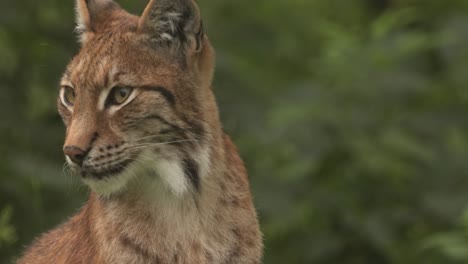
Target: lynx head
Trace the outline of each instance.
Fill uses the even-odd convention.
[[[214,130],[219,129],[217,110],[211,88],[214,59],[213,49],[203,31],[199,10],[194,0],[151,0],[140,17],[129,14],[112,0],[76,0],[77,28],[82,46],[80,51],[68,66],[62,79],[58,103],[59,111],[67,128],[64,151],[68,164],[81,175],[82,179],[98,194],[109,195],[124,191],[126,186],[137,177],[159,177],[176,195],[199,189],[200,177],[209,167],[208,143]]]

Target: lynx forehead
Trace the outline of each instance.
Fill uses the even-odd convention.
[[[210,263],[261,263],[262,241],[255,210],[252,203],[246,171],[235,147],[222,128],[212,87],[215,55],[208,38],[204,32],[199,10],[194,0],[150,0],[141,17],[129,14],[112,0],[76,0],[77,28],[82,48],[68,65],[62,78],[57,103],[59,112],[67,129],[63,149],[67,163],[91,190],[90,198],[84,207],[69,221],[37,240],[18,263],[38,264],[53,263],[65,264],[92,263],[120,264],[167,263],[193,264]]]

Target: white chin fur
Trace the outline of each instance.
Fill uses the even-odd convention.
[[[189,185],[182,166],[180,160],[176,159],[167,160],[165,159],[156,160],[153,164],[153,169],[157,174],[169,188],[176,196],[181,196],[188,191]]]
[[[96,193],[103,196],[108,196],[125,191],[130,182],[134,180],[138,177],[145,173],[146,166],[139,157],[137,160],[131,163],[122,173],[110,176],[103,179],[91,178],[83,178],[83,182],[90,187],[91,190]]]
[[[100,180],[91,178],[83,178],[83,182],[90,187],[92,191],[98,194],[105,196],[109,196],[116,193],[123,191],[133,176],[127,172],[118,175],[114,175],[108,178]]]
[[[90,187],[92,191],[100,195],[107,196],[125,191],[132,182],[139,182],[144,181],[149,186],[155,186],[152,184],[162,184],[176,196],[181,196],[189,190],[189,183],[186,177],[180,160],[176,157],[164,159],[158,158],[155,154],[150,151],[145,151],[122,173],[117,175],[113,175],[107,178],[101,180],[93,178],[84,178],[83,182]],[[158,177],[162,181],[157,180]],[[152,182],[146,182],[148,180]]]

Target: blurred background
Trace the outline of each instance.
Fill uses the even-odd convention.
[[[215,88],[224,124],[238,146],[249,170],[251,182],[265,237],[265,263],[369,264],[468,263],[468,0],[274,0],[262,1],[240,0],[199,0],[208,34],[217,51],[217,68]],[[59,79],[65,66],[78,50],[74,28],[73,0],[0,0],[0,263],[10,263],[34,237],[66,220],[85,202],[88,191],[76,178],[64,173],[62,148],[64,129],[55,107]],[[145,0],[120,0],[122,6],[139,15],[146,4]]]

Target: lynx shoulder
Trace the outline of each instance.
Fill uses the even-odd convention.
[[[76,0],[77,24],[81,49],[68,66],[61,81],[57,104],[66,128],[66,137],[63,150],[68,164],[92,191],[89,200],[79,212],[67,222],[37,239],[16,263],[22,264],[131,263],[243,263],[262,263],[262,239],[245,168],[234,145],[222,129],[212,87],[215,53],[204,31],[199,9],[194,0],[151,0],[140,17],[129,14],[112,0]]]

